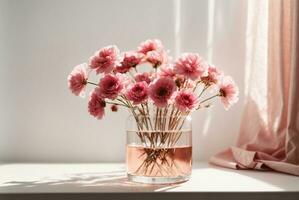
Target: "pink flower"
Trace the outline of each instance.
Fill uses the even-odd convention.
[[[224,77],[223,77],[220,83],[219,88],[220,88],[219,91],[221,100],[226,110],[231,106],[238,101],[238,96],[239,92],[238,88],[233,80],[230,76],[226,76]]]
[[[87,70],[86,72],[87,67],[85,63],[75,67],[68,77],[68,86],[72,93],[76,95],[77,97],[78,95],[82,96],[84,95],[84,91],[86,87],[87,81]]]
[[[129,87],[127,91],[126,96],[131,102],[132,100],[134,105],[139,104],[145,101],[148,97],[148,86],[146,82],[138,82],[136,83],[135,83],[130,86]]]
[[[207,68],[203,60],[198,54],[192,53],[186,53],[182,55],[182,57],[177,60],[174,65],[175,72],[184,76],[191,79],[191,80],[195,80],[199,79],[199,78],[207,75]]]
[[[132,68],[128,66],[119,65],[115,67],[117,68],[114,69],[114,72],[119,73],[126,73]]]
[[[219,81],[222,75],[222,74],[215,66],[209,65],[208,68],[208,76],[202,77],[201,76],[201,81],[202,81],[208,86],[213,84],[217,84]]]
[[[165,51],[163,50],[159,51],[151,51],[147,53],[145,58],[147,62],[148,62],[152,64],[154,68],[156,68],[161,65],[166,63],[167,61],[167,55]]]
[[[142,73],[139,73],[134,76],[134,78],[136,82],[140,82],[145,81],[148,85],[151,81],[150,74],[146,72]]]
[[[159,51],[163,49],[164,49],[164,48],[160,40],[156,39],[149,39],[141,43],[139,47],[138,48],[138,52],[143,53],[145,56],[148,52],[153,51],[157,51],[157,50]]]
[[[123,88],[123,86],[121,78],[119,75],[120,74],[115,75],[107,74],[101,79],[99,83],[99,87],[97,91],[97,94],[102,98],[106,98],[114,100],[119,94]]]
[[[90,68],[96,70],[96,72],[97,74],[102,73],[110,73],[113,69],[116,66],[119,52],[118,48],[115,46],[109,46],[105,47],[96,52],[95,55],[90,58],[90,62],[89,64]]]
[[[167,105],[168,101],[171,97],[174,92],[175,92],[176,88],[175,82],[172,79],[164,77],[162,77],[157,79],[152,83],[150,84],[149,89],[149,94],[150,98],[154,101],[154,104],[158,107],[164,107]]]
[[[173,67],[167,66],[169,67],[161,67],[159,72],[158,73],[159,76],[161,77],[165,77],[174,78],[176,75],[174,71]]]
[[[178,91],[180,92],[176,92],[175,99],[175,105],[179,110],[183,112],[190,111],[194,109],[197,102],[197,98],[195,94],[191,92],[185,91]]]
[[[101,98],[99,97],[95,91],[93,91],[90,96],[90,98],[88,104],[88,110],[91,115],[98,119],[102,119],[102,118],[104,115],[105,111],[104,109],[106,105],[105,101]]]
[[[138,48],[138,52],[144,54],[144,60],[152,64],[154,68],[156,68],[161,65],[167,62],[168,58],[167,54],[160,40],[154,39],[150,39],[143,42],[142,42]]]
[[[139,64],[141,63],[143,55],[141,53],[130,51],[132,52],[125,52],[120,62],[120,66],[119,64],[115,69],[115,71],[120,73],[124,73],[128,72],[131,68],[135,67]]]

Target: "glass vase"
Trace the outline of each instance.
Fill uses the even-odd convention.
[[[154,116],[148,116],[142,115],[138,116],[134,115],[130,115],[127,120],[127,127],[126,134],[127,138],[126,151],[126,164],[128,179],[131,181],[152,184],[161,184],[174,183],[186,181],[190,178],[192,167],[192,129],[191,116],[164,116],[158,114]]]

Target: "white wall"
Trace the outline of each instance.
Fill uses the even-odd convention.
[[[98,121],[89,116],[86,109],[87,99],[77,98],[70,93],[67,87],[67,75],[75,65],[86,61],[93,52],[104,45],[115,44],[125,51],[135,48],[139,42],[149,38],[160,38],[173,55],[183,51],[192,51],[197,52],[234,77],[242,92],[243,87],[244,71],[246,8],[244,1],[230,0],[221,1],[171,0],[104,0],[100,1],[96,0],[0,0],[0,161],[29,162],[76,162],[119,161],[124,160],[125,130],[124,120],[127,115],[126,111],[122,111],[118,114],[108,113],[104,120]],[[238,131],[243,102],[243,96],[241,91],[240,102],[228,112],[224,111],[221,105],[216,104],[208,111],[200,112],[193,114],[194,140],[194,159],[205,159],[220,150],[234,143]]]

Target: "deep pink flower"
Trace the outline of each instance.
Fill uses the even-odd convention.
[[[131,68],[135,67],[139,64],[141,63],[143,56],[141,53],[131,51],[129,52],[125,52],[122,57],[120,63],[115,69],[115,71],[120,73],[124,73],[128,72]]]
[[[126,96],[131,102],[132,100],[134,105],[139,104],[147,100],[148,96],[148,86],[146,82],[137,82],[131,85],[130,85],[126,93]]]
[[[164,77],[162,77],[157,79],[152,83],[150,84],[149,89],[149,94],[150,98],[154,101],[154,104],[158,107],[164,107],[167,105],[168,101],[171,97],[174,92],[175,92],[176,88],[175,82],[172,79]]]
[[[225,108],[226,109],[227,109],[231,106],[238,101],[238,96],[239,92],[238,88],[233,80],[230,76],[226,76],[224,77],[223,77],[219,85],[219,91],[221,100]]]
[[[119,75],[121,74],[114,75],[108,74],[101,79],[99,83],[99,87],[97,91],[97,94],[102,98],[106,98],[114,100],[119,94],[123,88],[122,80],[121,79]]]
[[[166,77],[173,78],[177,75],[176,74],[174,71],[173,67],[169,66],[165,67],[161,67],[158,73],[159,76],[162,77]]]
[[[90,96],[90,98],[88,104],[88,110],[91,115],[98,119],[102,119],[103,115],[104,117],[106,103],[105,103],[104,99],[100,98],[95,91],[93,91]]]
[[[123,74],[128,72],[131,68],[132,67],[127,66],[120,65],[116,66],[116,68],[114,70],[114,72],[118,73],[122,73]]]
[[[149,84],[151,81],[150,74],[146,72],[142,73],[139,73],[134,76],[134,78],[136,82],[140,82],[144,81]]]
[[[117,63],[119,51],[117,47],[115,46],[109,46],[105,47],[96,52],[95,55],[90,58],[90,62],[89,64],[90,68],[96,70],[96,72],[97,74],[102,73],[109,73],[113,70]]]
[[[209,65],[208,68],[208,75],[204,77],[201,77],[201,81],[202,81],[208,86],[213,84],[217,84],[221,78],[222,74],[215,66]]]
[[[87,67],[85,63],[75,67],[68,77],[68,86],[72,93],[76,95],[77,97],[78,95],[82,96],[84,95],[84,91],[86,87],[87,81]]]
[[[200,77],[207,76],[207,67],[203,60],[198,54],[192,53],[185,53],[175,62],[174,67],[176,73],[183,75],[186,77],[191,79],[192,80],[196,80],[200,78]]]
[[[183,112],[192,111],[194,109],[197,102],[197,98],[195,94],[191,92],[185,91],[177,91],[175,95],[175,105],[179,110]]]
[[[153,51],[159,51],[164,49],[164,48],[161,41],[157,39],[149,39],[145,41],[140,44],[138,48],[138,52],[143,53],[145,56],[148,52]]]

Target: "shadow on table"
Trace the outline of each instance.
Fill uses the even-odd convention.
[[[114,171],[103,173],[84,173],[66,174],[63,178],[53,179],[45,177],[45,178],[39,180],[29,181],[11,181],[0,184],[0,190],[2,193],[21,192],[139,192],[166,191],[174,188],[180,185],[176,184],[166,185],[167,184],[155,185],[143,184],[131,182],[127,179],[125,171],[121,170],[122,171]]]

